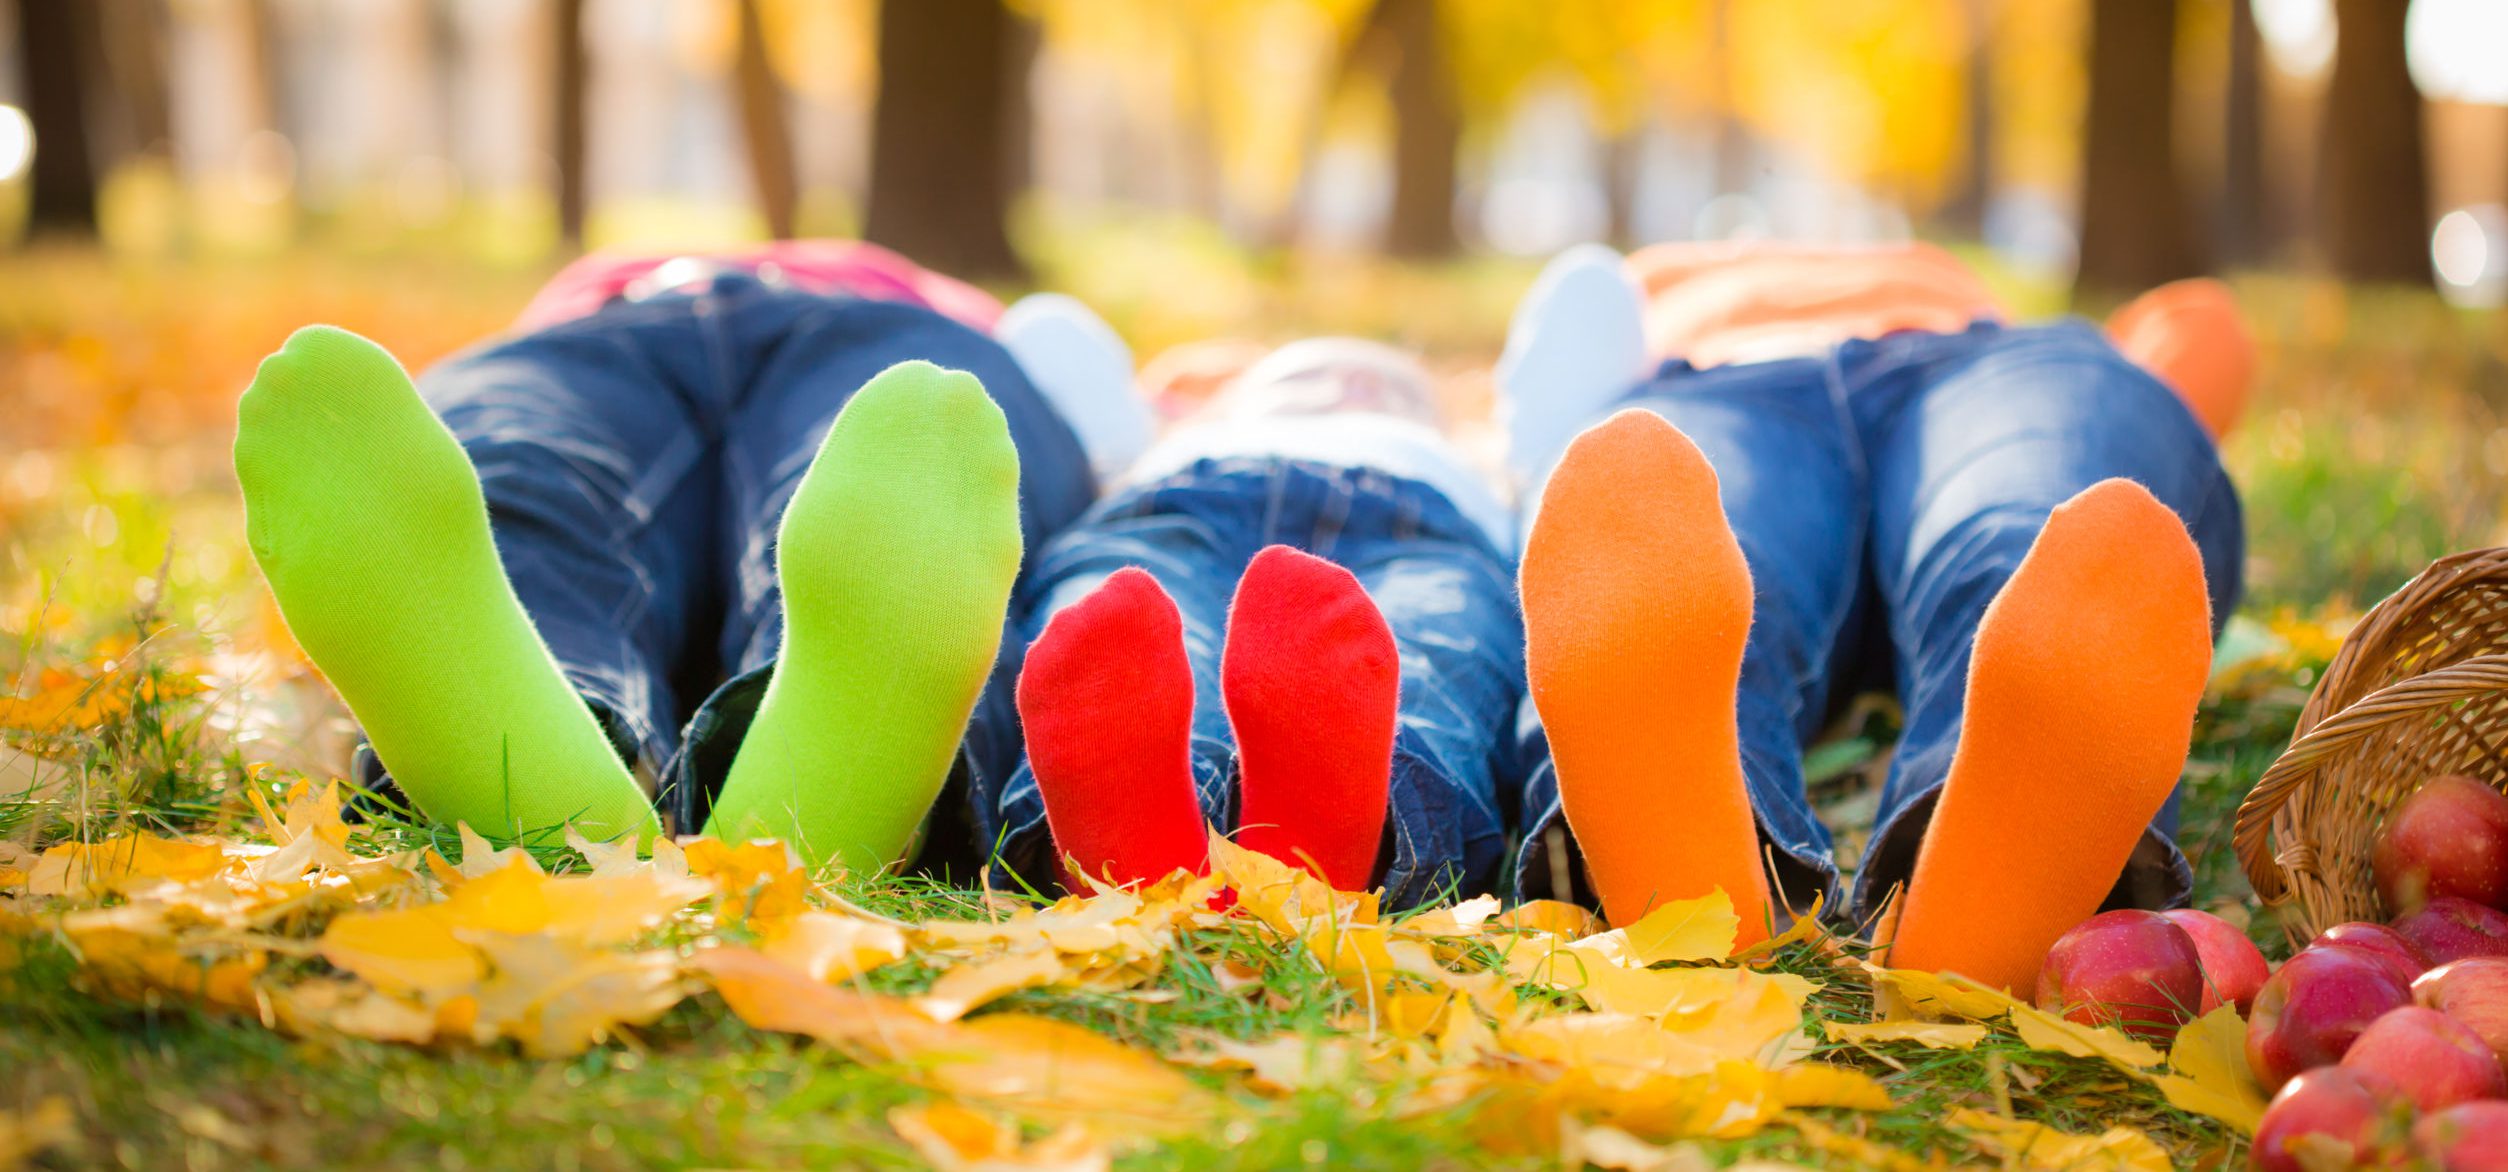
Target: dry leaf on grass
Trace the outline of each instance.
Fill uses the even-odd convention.
[[[2127,1127],[2113,1127],[2097,1135],[2074,1135],[2037,1123],[2011,1119],[1971,1109],[1960,1109],[1951,1116],[1949,1125],[2006,1160],[2008,1166],[2074,1172],[2170,1172],[2173,1166],[2167,1152],[2143,1132]]]
[[[1902,1020],[1868,1023],[1824,1022],[1821,1027],[1830,1041],[1863,1044],[1868,1043],[1911,1042],[1927,1048],[1964,1051],[1972,1049],[1991,1033],[1987,1026],[1971,1023],[1941,1023],[1916,1020]]]
[[[1079,1128],[1067,1128],[1030,1144],[1023,1144],[1017,1127],[948,1102],[937,1102],[925,1105],[892,1108],[887,1115],[893,1129],[939,1172],[1104,1172],[1112,1162],[1103,1144]]]
[[[2169,1055],[2170,1073],[2157,1078],[2158,1087],[2173,1106],[2219,1120],[2250,1136],[2254,1133],[2268,1099],[2255,1080],[2244,1053],[2248,1026],[2231,1006],[2222,1006],[2182,1028]]]

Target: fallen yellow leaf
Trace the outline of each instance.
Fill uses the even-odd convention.
[[[2239,1017],[2234,1007],[2225,1005],[2184,1026],[2169,1054],[2170,1073],[2155,1080],[2169,1102],[2183,1110],[2209,1116],[2252,1136],[2268,1101],[2244,1057],[2248,1024]]]
[[[1103,1172],[1112,1162],[1102,1143],[1075,1126],[1023,1146],[1017,1126],[990,1118],[953,1103],[937,1102],[925,1105],[893,1107],[887,1115],[893,1129],[939,1172]]]
[[[907,947],[903,934],[890,925],[813,910],[776,922],[763,933],[759,951],[820,981],[840,981],[904,957]]]
[[[2096,1136],[2074,1135],[2038,1123],[2016,1120],[1965,1108],[1954,1111],[1948,1123],[2011,1164],[2024,1168],[2086,1172],[2169,1172],[2174,1167],[2166,1151],[2141,1131],[2126,1127],[2112,1127]]]
[[[936,1022],[954,1021],[981,1006],[1017,990],[1043,986],[1060,978],[1067,972],[1060,958],[1051,952],[1016,953],[987,962],[951,968],[926,993],[913,1001],[916,1009]]]
[[[1719,888],[1704,897],[1674,902],[1654,909],[1629,926],[1578,940],[1575,946],[1600,953],[1618,963],[1640,967],[1668,961],[1723,960],[1733,952],[1740,922],[1728,895]]]
[[[1135,1131],[1162,1134],[1192,1129],[1216,1107],[1209,1094],[1151,1055],[1069,1023],[1019,1014],[995,1014],[952,1026],[947,1040],[913,1056],[934,1086],[955,1094],[995,1102],[1028,1118],[1073,1122],[1101,1135],[1124,1135]]]
[[[1866,1023],[1824,1022],[1822,1028],[1831,1041],[1855,1043],[1911,1042],[1928,1048],[1948,1050],[1971,1050],[1990,1033],[1988,1026],[1971,1023],[1940,1023],[1917,1020],[1901,1020]]]
[[[319,942],[320,955],[335,967],[362,978],[385,991],[433,1002],[473,986],[486,975],[485,963],[474,948],[457,937],[437,904],[413,908],[342,915],[333,920]]]
[[[2076,1057],[2104,1059],[2135,1078],[2148,1078],[2147,1069],[2161,1064],[2165,1058],[2158,1050],[2111,1027],[2082,1025],[2026,1005],[2015,1004],[2010,1011],[2014,1027],[2022,1041],[2034,1049],[2059,1051]]]

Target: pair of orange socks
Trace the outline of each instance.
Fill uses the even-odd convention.
[[[2209,602],[2199,555],[2181,520],[2137,484],[2110,479],[2058,507],[1977,627],[1961,737],[1897,921],[1891,964],[1959,973],[2025,992],[2053,940],[2097,910],[2181,772],[2211,656]],[[1733,899],[1749,944],[1777,920],[1739,757],[1735,696],[1752,607],[1750,573],[1723,513],[1714,472],[1696,446],[1661,417],[1630,409],[1578,436],[1549,480],[1520,567],[1531,693],[1548,735],[1566,812],[1610,921],[1626,925],[1654,906],[1723,888]]]

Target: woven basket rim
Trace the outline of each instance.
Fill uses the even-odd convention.
[[[2314,851],[2323,836],[2310,836],[2298,820],[2299,800],[2327,768],[2398,722],[2430,719],[2431,714],[2472,698],[2508,692],[2508,643],[2494,631],[2460,649],[2477,652],[2400,679],[2388,678],[2399,657],[2427,655],[2437,624],[2448,621],[2443,606],[2477,588],[2508,593],[2508,546],[2465,551],[2438,560],[2364,615],[2340,646],[2300,712],[2289,748],[2259,777],[2240,807],[2233,830],[2233,848],[2257,896],[2266,904],[2281,904],[2300,894],[2304,905],[2322,902],[2313,885],[2324,883]],[[2293,880],[2294,870],[2308,874],[2311,890],[2301,892]],[[2322,908],[2301,906],[2301,919],[2313,921]],[[2322,802],[2308,804],[2324,818]],[[2327,925],[2305,923],[2311,932]]]

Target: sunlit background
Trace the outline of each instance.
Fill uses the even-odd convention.
[[[2289,266],[2432,283],[2459,304],[2497,305],[2508,288],[2508,6],[2495,0],[1600,0],[1572,5],[1503,0],[872,0],[18,0],[0,87],[0,236],[95,234],[118,255],[251,254],[315,242],[362,249],[455,249],[490,264],[534,266],[581,243],[689,247],[774,233],[861,235],[919,244],[925,260],[977,276],[1015,275],[1059,225],[1157,215],[1200,225],[1240,248],[1539,255],[1576,241],[1778,236],[1854,240],[1920,235],[1981,242],[2023,275],[2119,288],[2221,267]],[[929,199],[933,154],[958,157],[967,198]],[[2368,169],[2374,206],[2347,207],[2345,169]],[[2131,209],[2107,240],[2090,202]],[[2085,177],[2084,158],[2113,138],[2114,164]],[[2345,232],[2342,217],[2398,221],[2394,231]],[[909,110],[883,126],[882,99]]]

